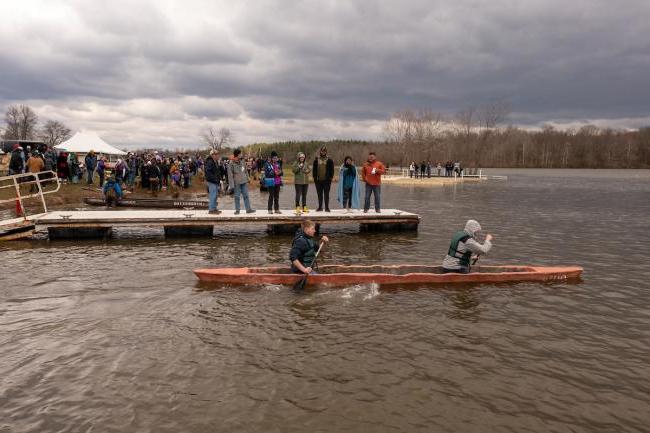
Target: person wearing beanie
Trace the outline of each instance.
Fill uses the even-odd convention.
[[[264,183],[267,188],[269,193],[268,202],[268,213],[271,214],[273,213],[280,214],[281,212],[279,208],[279,194],[282,183],[281,177],[283,176],[282,166],[279,160],[277,152],[272,151],[270,161],[267,161],[264,166]]]
[[[308,179],[308,175],[312,170],[306,162],[306,155],[302,152],[298,152],[296,161],[293,165],[295,197],[296,214],[307,213],[308,209],[306,205],[306,199],[309,181]],[[299,205],[302,200],[302,207]]]
[[[463,230],[454,233],[446,256],[443,261],[442,265],[444,273],[461,273],[465,274],[470,272],[471,265],[477,261],[479,255],[487,254],[491,250],[493,235],[487,234],[483,243],[479,242],[478,238],[482,237],[480,224],[474,220],[468,220]]]
[[[323,211],[323,201],[324,203],[326,212],[330,212],[329,205],[329,194],[332,180],[334,176],[334,162],[328,157],[327,148],[324,146],[320,148],[319,156],[314,159],[312,170],[312,174],[316,188],[318,199],[318,207],[317,212]]]

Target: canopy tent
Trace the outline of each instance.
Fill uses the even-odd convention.
[[[59,150],[65,150],[69,152],[82,153],[86,153],[92,150],[96,153],[100,154],[117,155],[125,155],[127,153],[114,147],[107,143],[94,132],[77,132],[73,137],[53,147]]]

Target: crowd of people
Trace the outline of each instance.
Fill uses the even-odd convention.
[[[458,176],[462,175],[463,169],[460,161],[453,161],[449,160],[444,163],[440,162],[433,163],[430,161],[422,161],[419,164],[413,160],[409,165],[409,178],[429,178],[433,176],[442,177],[450,177],[454,176],[454,172]]]
[[[244,157],[240,149],[235,149],[232,155],[221,157],[219,150],[214,150],[205,158],[200,153],[190,154],[184,152],[171,157],[157,151],[138,153],[129,152],[126,156],[113,162],[91,150],[81,160],[74,152],[56,151],[49,147],[43,152],[15,145],[13,150],[9,166],[9,174],[54,170],[62,182],[96,184],[105,192],[110,191],[117,201],[128,190],[134,191],[138,189],[148,191],[155,196],[162,190],[170,190],[173,196],[177,196],[180,190],[189,188],[197,177],[207,183],[210,213],[219,213],[217,202],[219,194],[233,193],[235,201],[235,211],[239,214],[242,197],[246,213],[256,212],[251,208],[248,186],[251,181],[259,179],[261,189],[268,191],[267,209],[269,213],[280,213],[280,190],[283,185],[284,169],[282,160],[274,150],[265,158]],[[370,152],[366,161],[358,169],[351,157],[346,156],[337,170],[339,181],[335,198],[347,212],[360,209],[362,202],[364,212],[368,212],[371,207],[371,201],[376,212],[381,212],[381,177],[386,171],[384,164],[378,161],[374,152]],[[307,198],[310,182],[314,184],[318,202],[317,212],[330,212],[331,185],[335,175],[335,163],[329,155],[326,147],[322,147],[311,163],[307,161],[306,154],[300,151],[291,167],[294,179],[295,197],[295,212],[299,214],[308,213]],[[361,182],[365,183],[364,201],[361,197]],[[108,172],[111,176],[110,187],[105,188]],[[118,185],[118,192],[113,185]]]
[[[240,212],[240,195],[244,200],[247,213],[255,212],[250,206],[247,186],[252,175],[259,174],[261,187],[268,191],[267,210],[269,214],[281,214],[279,200],[284,174],[283,163],[276,151],[271,152],[266,159],[258,159],[254,165],[248,163],[249,158],[242,158],[240,149],[235,149],[232,156],[225,160],[220,159],[218,150],[213,150],[206,161],[205,176],[209,192],[209,212],[217,214],[221,212],[217,208],[218,193],[221,188],[220,180],[225,169],[228,188],[235,194],[235,214]],[[348,213],[360,208],[360,181],[365,182],[364,213],[369,211],[371,198],[374,197],[374,210],[381,213],[381,177],[386,171],[384,164],[378,161],[374,152],[370,152],[367,161],[362,165],[360,175],[351,157],[346,156],[338,169],[339,179],[337,191],[337,200]],[[334,161],[330,158],[326,147],[322,147],[311,164],[307,162],[305,153],[299,152],[291,168],[294,176],[295,202],[295,214],[309,213],[306,203],[310,180],[314,183],[318,201],[316,212],[330,212],[330,191],[335,172]],[[224,161],[224,167],[220,166],[216,161]]]

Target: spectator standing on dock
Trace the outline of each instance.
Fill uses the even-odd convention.
[[[368,159],[364,164],[362,170],[362,180],[366,183],[365,190],[364,213],[367,213],[370,207],[370,200],[371,194],[374,194],[374,200],[375,210],[377,213],[381,212],[381,177],[386,171],[384,164],[377,160],[375,152],[369,152]]]
[[[214,148],[206,159],[205,166],[205,177],[208,188],[209,201],[208,208],[208,213],[213,214],[219,214],[222,212],[217,209],[217,201],[221,177],[220,167],[218,162],[219,156],[219,151]],[[173,173],[174,176],[177,173]],[[180,175],[179,180],[180,182]]]
[[[426,168],[427,179],[428,178],[432,177],[431,176],[432,165],[431,161],[427,161]]]
[[[328,157],[327,148],[324,146],[320,148],[319,156],[314,159],[312,169],[312,173],[318,197],[318,207],[317,212],[323,211],[323,201],[324,203],[326,212],[330,212],[329,205],[329,196],[331,184],[334,174],[334,164],[332,159]]]
[[[351,208],[360,209],[360,186],[357,173],[357,169],[350,156],[346,156],[343,163],[340,168],[339,173],[339,180],[337,190],[337,199],[347,213],[351,212]]]
[[[19,144],[14,144],[9,164],[9,175],[13,175],[20,174],[24,172],[24,167],[25,165],[21,156],[21,148]]]
[[[420,176],[423,180],[424,179],[426,170],[426,162],[424,161],[422,161],[420,165]]]
[[[266,162],[264,168],[264,181],[269,193],[268,202],[268,213],[271,214],[275,211],[276,215],[281,213],[279,207],[279,198],[280,188],[282,184],[282,175],[283,175],[281,163],[280,165],[277,152],[273,151],[271,153],[271,160]]]
[[[84,161],[85,166],[87,173],[87,184],[89,185],[93,184],[93,178],[97,163],[97,157],[95,154],[94,150],[90,150],[86,155]]]
[[[417,177],[415,174],[415,163],[416,162],[412,161],[409,166],[409,177],[412,178],[415,176],[417,179]]]
[[[309,184],[308,175],[311,171],[311,169],[306,161],[306,155],[302,152],[297,153],[297,159],[292,168],[294,175],[295,198],[296,214],[307,213],[308,209],[306,205],[306,198]],[[302,208],[300,204],[302,201]]]
[[[237,148],[233,152],[233,156],[227,169],[228,179],[228,183],[234,190],[235,214],[240,214],[240,196],[243,196],[245,208],[247,214],[256,212],[251,208],[248,190],[248,186],[249,180],[246,162],[241,159],[241,150]]]
[[[444,273],[461,273],[465,274],[470,272],[472,257],[474,253],[477,260],[479,255],[487,254],[492,246],[491,240],[493,238],[491,234],[486,234],[484,243],[480,243],[478,239],[481,237],[481,225],[475,220],[468,220],[465,226],[464,230],[454,233],[446,256],[443,261],[442,265]]]
[[[442,166],[440,162],[438,162],[436,168],[437,172],[437,176],[440,177],[441,175]]]

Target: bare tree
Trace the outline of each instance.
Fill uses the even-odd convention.
[[[38,117],[34,111],[27,105],[21,105],[17,106],[13,105],[8,108],[5,117],[6,127],[4,135],[6,139],[31,140],[35,138],[37,130]]]
[[[477,111],[476,107],[470,106],[457,112],[454,117],[455,122],[457,123],[459,128],[466,136],[470,135],[473,127],[476,122]]]
[[[506,120],[511,111],[511,104],[505,100],[498,100],[486,104],[480,107],[478,111],[478,116],[479,126],[487,130],[493,129]]]
[[[53,146],[57,145],[66,140],[70,138],[71,134],[71,130],[67,127],[61,122],[57,121],[48,120],[45,124],[41,130],[40,135],[41,140],[49,146]]]
[[[209,127],[201,134],[201,138],[205,144],[206,144],[212,149],[219,150],[224,147],[230,146],[235,142],[234,137],[230,129],[226,128],[222,128],[217,130],[213,127]]]

